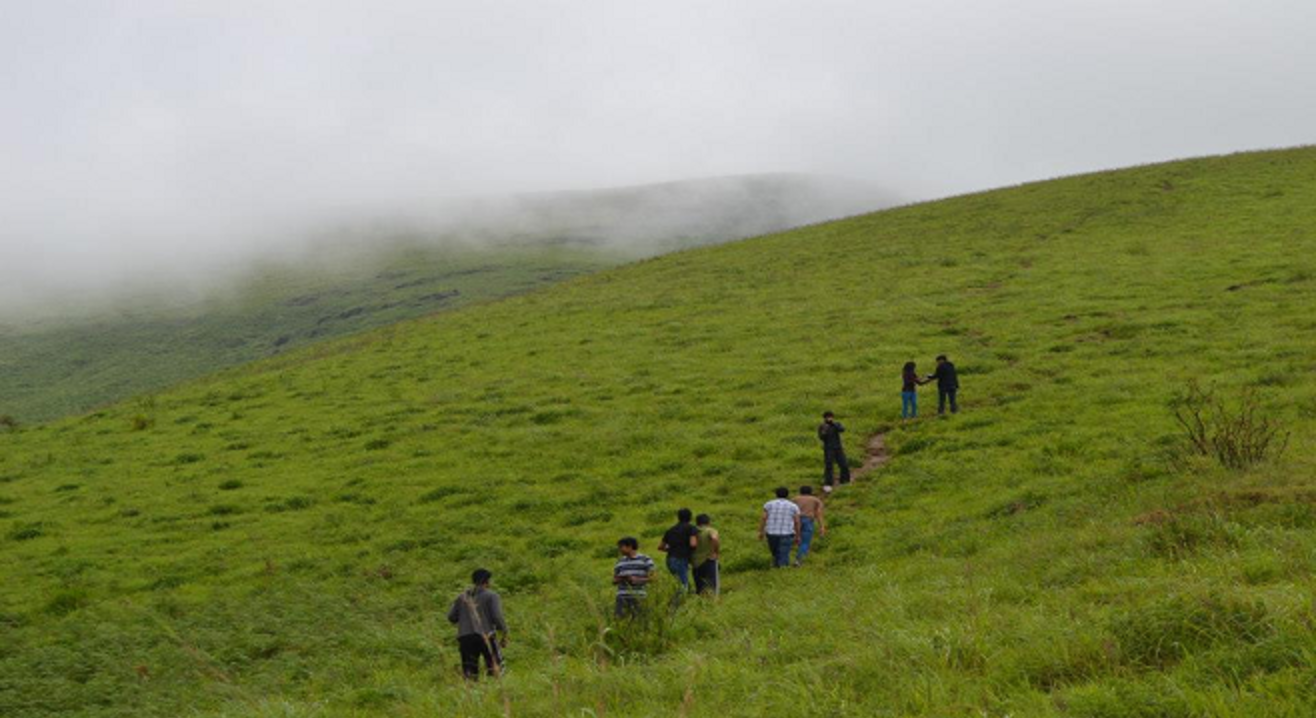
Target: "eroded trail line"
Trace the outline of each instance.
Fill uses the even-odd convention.
[[[879,432],[870,436],[865,445],[865,457],[861,466],[852,471],[852,480],[856,480],[869,474],[886,464],[890,459],[885,440],[886,432]]]

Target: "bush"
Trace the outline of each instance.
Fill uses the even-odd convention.
[[[4,415],[0,415],[0,428],[12,433],[18,431],[20,427],[19,423],[16,418],[11,415],[6,414]]]
[[[1205,389],[1195,380],[1189,380],[1182,395],[1173,402],[1174,415],[1183,432],[1187,453],[1211,458],[1228,469],[1239,470],[1281,455],[1287,447],[1290,433],[1282,431],[1278,422],[1273,418],[1260,416],[1260,402],[1252,388],[1243,390],[1237,407],[1231,407],[1211,389]]]

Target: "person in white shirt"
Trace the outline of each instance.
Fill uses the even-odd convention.
[[[773,568],[789,567],[791,549],[799,540],[801,533],[800,508],[797,504],[789,499],[790,491],[785,487],[778,487],[775,492],[777,498],[764,504],[758,532],[759,540],[766,540],[773,557]]]

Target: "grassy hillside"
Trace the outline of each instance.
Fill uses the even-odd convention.
[[[241,280],[235,289],[197,302],[152,295],[121,301],[107,310],[78,311],[67,317],[0,324],[0,414],[9,414],[26,423],[78,413],[246,362],[403,320],[522,292],[626,261],[624,254],[581,247],[506,247],[484,251],[399,246],[337,265],[307,266],[269,264]]]
[[[891,204],[888,196],[843,181],[800,175],[756,175],[695,180],[599,190],[488,198],[437,204],[434,217],[372,222],[363,227],[339,229],[333,240],[297,260],[268,261],[234,278],[229,291],[201,293],[206,299],[184,299],[187,292],[158,289],[91,301],[59,297],[26,298],[33,306],[14,308],[0,298],[0,413],[28,423],[78,413],[222,369],[324,340],[528,290],[641,257],[752,236]]]
[[[12,716],[702,715],[881,716],[1304,716],[1316,713],[1316,614],[1312,561],[1316,554],[1316,317],[1316,149],[1205,159],[1071,178],[919,205],[716,248],[684,252],[573,280],[528,295],[436,316],[271,359],[91,415],[0,437],[0,714]],[[659,634],[631,635],[607,626],[613,542],[634,533],[649,552],[679,505],[713,513],[727,547],[722,601],[688,601]],[[821,457],[811,429],[827,407],[849,424],[852,454],[865,434],[885,430],[894,458],[881,472],[832,500],[832,532],[805,569],[772,573],[754,534],[757,510],[775,485],[816,481]],[[1283,458],[1242,472],[1171,456],[1180,442],[1168,404],[1194,378],[1230,396],[1248,387],[1293,436]],[[500,685],[463,686],[443,609],[474,566],[493,569],[514,627],[509,674]],[[900,364],[948,352],[961,368],[963,413],[953,418],[898,422]]]

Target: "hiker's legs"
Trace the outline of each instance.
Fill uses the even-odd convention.
[[[790,559],[790,552],[793,542],[793,535],[773,535],[769,534],[767,538],[768,539],[769,547],[773,555],[773,568],[789,567]]]
[[[463,674],[468,680],[478,680],[480,659],[484,652],[485,648],[483,637],[477,634],[460,636],[458,640]]]
[[[938,389],[938,415],[941,415],[945,413],[945,408],[948,392],[944,390]]]
[[[797,549],[795,562],[797,566],[802,563],[808,553],[814,533],[814,522],[813,518],[807,517],[801,517],[801,539]]]
[[[836,460],[839,466],[840,472],[839,479],[841,484],[848,484],[851,480],[850,469],[847,458],[843,450],[838,449],[836,452]]]
[[[957,390],[953,389],[947,392],[949,400],[951,414],[958,413],[957,394]]]
[[[689,574],[690,564],[689,559],[674,557],[669,555],[666,560],[666,565],[669,571],[681,584],[683,589],[689,591]]]
[[[917,396],[916,392],[902,392],[902,418],[915,418],[917,415]]]
[[[710,588],[709,573],[709,564],[712,561],[706,561],[696,567],[692,570],[696,594],[701,594]]]
[[[616,599],[615,610],[615,614],[617,618],[634,618],[638,616],[640,612],[640,602],[638,597],[623,595],[618,595]]]
[[[823,482],[825,486],[831,486],[834,482],[834,463],[835,459],[832,450],[824,449],[824,461],[825,465],[823,477]]]
[[[770,534],[767,537],[767,542],[772,558],[772,564],[773,568],[779,567],[778,558],[780,554],[780,546],[783,537]]]

